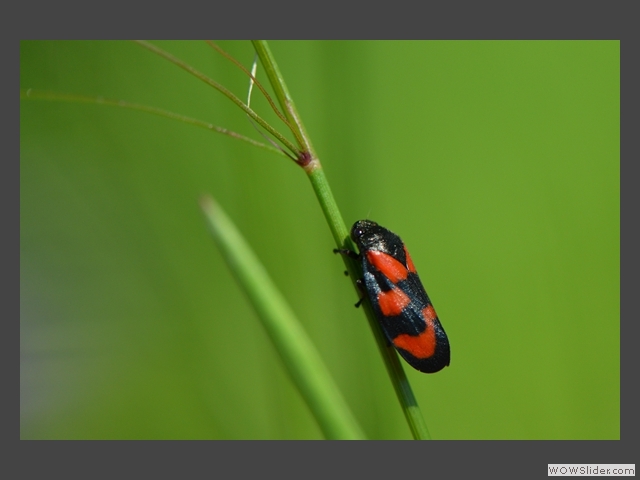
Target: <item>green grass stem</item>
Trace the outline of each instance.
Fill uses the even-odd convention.
[[[308,176],[338,248],[356,251],[349,236],[349,232],[340,212],[321,164],[309,138],[281,73],[266,41],[253,41],[254,46],[276,95],[296,138],[302,139],[304,151],[308,153],[308,162],[301,164]],[[431,439],[430,435],[421,412],[396,352],[387,342],[368,302],[363,302],[365,312],[393,385],[411,431],[415,439]],[[359,263],[346,256],[342,256],[358,296],[362,295],[355,281],[362,276]]]

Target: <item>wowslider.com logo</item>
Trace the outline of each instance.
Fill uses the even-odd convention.
[[[635,464],[548,464],[548,476],[631,476],[635,476]]]

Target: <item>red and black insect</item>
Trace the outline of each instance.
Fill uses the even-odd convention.
[[[397,235],[369,220],[359,220],[351,228],[351,238],[359,248],[360,254],[347,250],[334,250],[335,253],[341,253],[362,260],[363,278],[359,283],[368,297],[382,329],[389,341],[410,365],[421,372],[430,373],[438,372],[450,364],[450,348],[447,336],[439,321],[438,317],[417,273],[411,258],[403,242]],[[363,298],[355,306],[359,306]]]

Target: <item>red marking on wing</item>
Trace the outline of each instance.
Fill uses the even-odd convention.
[[[407,268],[400,262],[388,254],[379,251],[371,250],[367,252],[367,260],[373,265],[382,273],[394,283],[396,283],[407,278],[408,274]]]
[[[437,318],[437,315],[432,305],[430,304],[422,310],[422,313],[428,325],[432,325],[435,318]]]
[[[406,259],[406,261],[409,272],[413,273],[417,273],[416,269],[410,255],[405,246],[404,248]]]
[[[377,298],[380,309],[383,315],[388,316],[398,316],[406,306],[409,305],[410,301],[409,297],[399,289],[393,288],[392,290],[385,292],[380,292]]]
[[[427,325],[425,330],[419,336],[413,336],[406,334],[402,334],[393,339],[393,343],[396,347],[401,348],[407,351],[417,358],[424,359],[431,357],[435,353],[436,345],[436,338],[434,324],[434,320],[437,316],[431,304],[422,310],[422,312]]]

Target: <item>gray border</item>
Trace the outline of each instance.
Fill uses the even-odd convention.
[[[638,288],[628,280],[637,269],[630,247],[640,244],[632,226],[637,223],[634,196],[635,164],[628,140],[637,137],[637,129],[632,122],[637,101],[630,85],[639,85],[635,71],[638,55],[630,1],[599,2],[579,1],[549,2],[457,2],[437,4],[391,4],[362,4],[353,8],[344,3],[292,4],[295,17],[278,15],[283,11],[274,2],[144,5],[129,2],[101,4],[24,3],[5,10],[4,18],[18,21],[20,38],[112,38],[135,37],[168,38],[220,37],[313,38],[551,39],[621,39],[621,119],[621,164],[621,258],[621,375],[621,441],[520,441],[380,442],[194,442],[18,442],[16,453],[6,455],[20,474],[26,478],[45,473],[86,474],[95,470],[120,476],[217,476],[239,478],[274,473],[280,477],[347,477],[416,476],[420,478],[472,478],[479,475],[491,478],[545,478],[547,463],[634,463],[637,458],[637,375],[636,322],[630,312],[629,301]],[[19,169],[10,164],[5,179],[19,177]],[[19,415],[15,415],[15,426],[13,438],[19,438]],[[4,205],[15,209],[14,204],[5,201]],[[15,92],[6,86],[3,92]],[[83,17],[94,19],[90,24]]]

